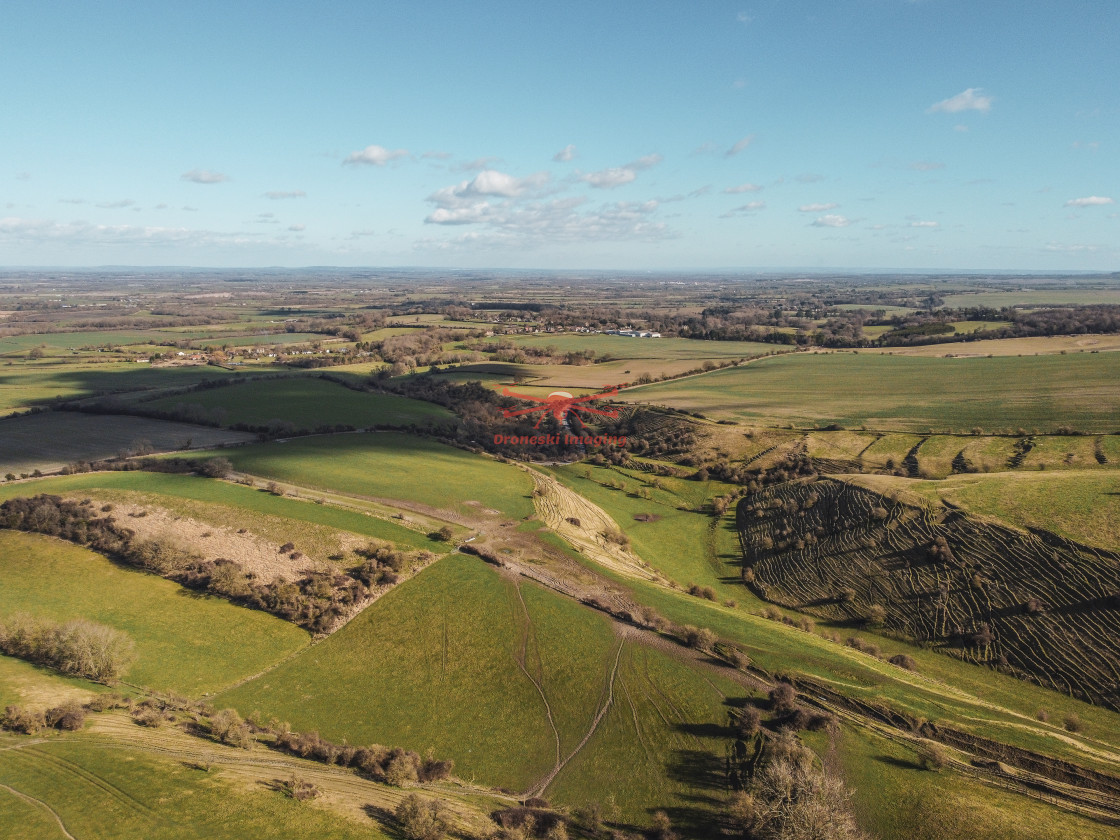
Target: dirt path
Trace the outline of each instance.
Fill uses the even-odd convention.
[[[42,801],[4,784],[0,784],[0,788],[23,800],[33,804],[45,810],[56,821],[62,834],[70,840],[78,840],[67,829],[59,814],[52,809],[48,804]]]
[[[520,669],[534,686],[539,694],[544,705],[547,718],[555,739],[555,757],[556,767],[560,767],[561,755],[561,742],[559,733],[555,723],[551,706],[541,681],[529,672],[527,660],[528,648],[532,633],[532,623],[518,581],[514,581],[514,588],[517,594],[524,619],[522,641],[519,656],[515,658]]]
[[[370,816],[370,809],[383,814],[391,813],[410,791],[437,796],[448,805],[459,828],[480,836],[489,832],[493,825],[482,807],[467,800],[487,791],[456,782],[421,784],[407,790],[391,787],[365,779],[346,769],[279,753],[258,744],[247,750],[220,744],[188,734],[172,726],[155,729],[138,726],[122,713],[107,713],[94,716],[88,730],[103,748],[138,750],[170,758],[207,772],[217,771],[222,777],[244,788],[254,789],[294,777],[311,782],[322,792],[315,802],[368,826],[376,823]]]
[[[623,628],[612,669],[607,682],[605,699],[592,722],[588,731],[569,755],[560,762],[533,788],[525,793],[525,797],[542,795],[555,778],[564,768],[583,748],[590,740],[595,733],[614,701],[614,685],[620,661],[621,653],[628,635],[625,628]]]

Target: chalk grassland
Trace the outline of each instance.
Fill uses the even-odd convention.
[[[1120,408],[1120,356],[1101,353],[1060,356],[947,359],[889,357],[875,354],[795,354],[776,357],[675,382],[660,383],[624,392],[623,397],[631,401],[665,405],[748,422],[805,425],[839,424],[902,431],[957,431],[980,427],[988,431],[1014,429],[1050,431],[1064,424],[1093,433],[1114,431]]]
[[[534,584],[510,582],[476,558],[452,554],[386,594],[336,634],[270,672],[218,697],[218,702],[277,716],[301,730],[318,729],[325,738],[358,744],[381,743],[405,746],[421,752],[433,747],[438,756],[454,758],[458,777],[519,790],[526,789],[555,766],[557,754],[572,750],[591,724],[615,647],[607,619],[571,601],[538,589]],[[549,724],[549,707],[556,732]]]
[[[708,578],[720,598],[736,597],[737,606],[711,601],[601,568],[599,572],[633,591],[635,599],[651,606],[676,623],[708,627],[724,638],[737,642],[759,666],[771,672],[794,671],[842,688],[846,694],[874,703],[886,702],[911,714],[1044,753],[1059,756],[1114,772],[1120,767],[1120,730],[1114,713],[1013,678],[863,629],[857,634],[880,646],[887,657],[901,651],[912,655],[919,665],[917,675],[822,637],[756,615],[761,605],[746,588],[724,573]],[[668,547],[661,553],[645,548],[649,556],[642,555],[651,565],[684,564],[677,569],[702,585],[712,554],[697,552],[695,546],[681,556]],[[1091,723],[1091,738],[1106,742],[1114,757],[1106,761],[1090,742],[1080,746],[1061,729],[1060,719],[1072,711]],[[556,473],[595,501],[621,525],[630,517],[627,498],[618,492],[597,493],[560,472]],[[732,535],[723,528],[718,526],[715,557],[737,574]],[[821,624],[821,633],[837,633],[842,639],[854,633],[850,626]],[[1034,717],[1039,708],[1050,709],[1056,724],[1042,724]]]
[[[140,442],[146,442],[156,451],[168,451],[187,447],[202,448],[253,440],[255,436],[247,433],[137,417],[114,415],[89,415],[72,412],[48,412],[34,415],[0,419],[0,475],[10,472],[18,474],[39,469],[45,472],[55,471],[70,463],[110,458]]]
[[[0,486],[0,499],[44,493],[95,498],[100,502],[121,503],[161,509],[175,516],[184,516],[224,529],[246,529],[254,535],[279,545],[292,541],[302,553],[320,560],[343,551],[357,539],[387,540],[403,549],[420,549],[440,554],[447,550],[447,544],[428,539],[424,521],[407,528],[405,520],[393,520],[390,510],[349,508],[280,496],[238,484],[191,476],[134,471],[95,473],[43,479],[35,482]]]
[[[918,494],[932,501],[945,501],[974,513],[995,517],[1019,528],[1042,528],[1081,543],[1120,551],[1120,474],[1109,471],[1043,471],[1032,472],[995,473],[986,475],[961,475],[934,482],[882,476],[865,476],[851,477],[854,482],[880,492],[896,490]]]
[[[861,827],[880,838],[905,837],[909,840],[941,840],[950,836],[975,840],[1047,840],[1057,837],[1074,837],[1086,840],[1105,840],[1115,835],[1115,828],[1047,805],[1034,799],[986,785],[979,785],[961,774],[950,772],[934,773],[921,768],[915,750],[856,728],[846,728],[833,743],[825,734],[803,733],[803,737],[833,769],[840,773],[853,795],[852,804]]]
[[[386,837],[373,823],[342,819],[316,803],[299,803],[263,786],[272,780],[263,778],[253,784],[218,771],[208,773],[183,762],[141,750],[123,748],[104,738],[85,734],[39,743],[21,742],[0,747],[0,835],[21,840],[57,840],[62,837],[123,840],[182,840],[204,837],[210,840],[240,840],[247,837],[274,840],[303,836],[320,840],[353,840]]]
[[[683,585],[713,586],[720,598],[754,599],[739,582],[737,540],[733,520],[715,520],[711,514],[697,511],[709,497],[729,490],[731,486],[716,482],[695,482],[663,477],[657,478],[660,488],[652,486],[653,475],[644,472],[581,465],[543,468],[574,491],[607,511],[641,558],[667,578]],[[648,493],[649,499],[641,497],[642,492]]]
[[[58,399],[80,398],[105,393],[116,393],[188,386],[204,379],[234,377],[239,374],[214,366],[153,367],[147,364],[120,362],[93,363],[81,361],[70,363],[55,361],[25,362],[0,368],[0,414],[7,414],[45,404]]]
[[[733,608],[640,580],[623,578],[608,570],[602,573],[632,590],[637,598],[676,623],[706,626],[725,639],[737,643],[758,666],[773,673],[786,672],[804,675],[840,689],[847,695],[874,704],[886,703],[907,713],[1038,752],[1064,758],[1114,774],[1120,766],[1120,731],[1115,713],[1017,679],[862,629],[856,634],[880,646],[887,657],[903,651],[916,659],[918,673],[909,672],[810,632],[763,618],[741,607]],[[1062,730],[1061,719],[1074,712],[1086,723],[1086,736],[1071,736]],[[841,638],[854,634],[850,627],[822,627],[822,632],[839,634]],[[1040,708],[1049,710],[1055,723],[1043,724],[1034,717]]]
[[[199,595],[172,582],[148,574],[123,568],[88,550],[49,537],[0,530],[0,615],[7,616],[21,612],[60,622],[82,617],[125,631],[136,644],[136,660],[124,677],[127,682],[193,696],[212,691],[257,672],[308,643],[308,633],[266,613],[238,607],[220,599]]]
[[[1088,354],[1110,352],[1120,350],[1120,335],[1090,334],[1066,336],[1046,336],[1004,339],[986,339],[964,342],[954,342],[906,347],[871,348],[860,352],[874,352],[899,356],[943,357],[1004,356],[1025,356],[1063,354]]]
[[[240,447],[222,452],[239,471],[313,488],[338,491],[342,493],[404,500],[449,510],[470,510],[472,501],[521,519],[532,514],[531,480],[515,466],[417,437],[396,433],[368,433],[316,437]]]
[[[312,377],[295,377],[240,383],[236,385],[170,396],[144,402],[143,407],[170,411],[180,405],[196,405],[209,412],[220,409],[218,417],[223,425],[247,424],[254,426],[265,426],[277,420],[289,422],[298,428],[312,430],[324,426],[342,425],[364,428],[376,425],[404,425],[446,421],[453,417],[449,411],[433,404],[396,395],[356,391],[334,382]]]

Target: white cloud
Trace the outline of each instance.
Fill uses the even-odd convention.
[[[86,203],[85,199],[76,198],[66,199],[64,198],[59,200],[60,203],[64,203],[76,205],[80,205]]]
[[[748,182],[746,183],[724,189],[722,193],[729,194],[740,194],[746,192],[752,192],[761,190],[763,186]]]
[[[735,156],[746,149],[751,144],[755,138],[755,134],[750,134],[737,141],[726,153],[727,157]]]
[[[391,150],[376,144],[368,146],[364,149],[350,153],[343,162],[344,165],[367,165],[382,166],[391,161],[410,156],[409,152],[403,149]]]
[[[576,155],[576,148],[574,144],[569,144],[553,156],[553,161],[558,162],[568,162],[574,159]]]
[[[913,221],[909,223],[909,227],[914,228],[938,228],[940,223],[933,221],[917,220],[919,221]]]
[[[736,18],[737,22],[746,25],[753,21],[753,16],[744,11],[737,12]]]
[[[577,173],[577,178],[594,188],[607,189],[615,188],[634,181],[638,172],[655,166],[663,160],[660,154],[651,154],[619,167],[613,167],[590,173]]]
[[[851,224],[852,221],[841,215],[835,214],[827,214],[816,219],[812,224],[812,226],[820,227],[837,228],[845,227]]]
[[[1110,197],[1094,196],[1078,198],[1066,201],[1064,206],[1071,207],[1082,207],[1110,205],[1115,203],[1114,199]]]
[[[268,199],[275,200],[294,199],[306,197],[306,193],[302,190],[295,190],[293,191],[269,191],[264,194]]]
[[[90,245],[101,247],[134,246],[165,247],[169,246],[198,247],[231,246],[253,244],[281,243],[277,240],[267,239],[265,233],[223,232],[188,228],[136,225],[97,225],[82,221],[65,223],[50,220],[9,217],[0,219],[0,243],[43,244],[59,247]]]
[[[916,171],[933,171],[942,169],[946,166],[944,163],[933,161],[918,161],[909,165],[909,168]]]
[[[720,218],[732,218],[738,216],[750,214],[766,208],[765,201],[755,201],[733,208],[720,216]]]
[[[287,230],[293,232],[301,232],[305,230],[306,226],[302,224],[293,224],[288,226]]]
[[[954,125],[954,130],[961,133],[966,133],[970,131],[970,129],[967,125],[961,124]]]
[[[209,170],[202,170],[196,169],[182,174],[180,179],[200,184],[213,184],[225,182],[231,180],[229,176],[222,173]]]
[[[993,101],[992,97],[984,95],[981,88],[969,88],[954,96],[936,103],[927,109],[928,113],[942,112],[947,113],[956,113],[970,110],[974,110],[986,113],[990,110]]]
[[[457,210],[465,209],[480,198],[487,197],[516,198],[526,193],[540,189],[549,181],[550,175],[544,171],[520,179],[505,173],[489,169],[481,172],[472,179],[463,181],[456,185],[443,188],[429,196],[428,200],[434,202],[442,209]],[[439,223],[454,223],[440,220]]]
[[[95,206],[102,209],[121,209],[133,206],[136,202],[131,199],[124,199],[116,201],[99,203]]]
[[[799,212],[821,212],[833,209],[839,206],[837,203],[812,203],[797,207]]]

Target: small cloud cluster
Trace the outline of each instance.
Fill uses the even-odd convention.
[[[762,201],[755,201],[731,209],[720,216],[720,218],[731,218],[744,215],[749,215],[766,208],[766,204]]]
[[[798,212],[822,212],[833,209],[839,206],[837,203],[813,203],[811,204],[802,205],[798,207]]]
[[[1077,198],[1066,201],[1064,206],[1069,207],[1077,207],[1081,208],[1085,207],[1110,205],[1115,203],[1114,199],[1110,197],[1096,196],[1086,196],[1088,197]]]
[[[763,186],[749,182],[723,189],[723,193],[728,194],[740,194],[746,192],[753,192],[761,190]]]
[[[372,144],[361,150],[353,152],[344,159],[343,165],[360,165],[383,166],[392,161],[409,157],[409,151],[402,149],[390,150],[380,145]]]
[[[753,133],[742,138],[732,145],[726,153],[726,157],[731,157],[737,155],[749,147],[755,138]]]
[[[576,155],[576,148],[573,144],[569,144],[553,156],[553,161],[558,162],[570,162]]]
[[[818,218],[811,223],[814,227],[839,228],[846,227],[851,224],[851,220],[842,215],[834,214],[827,214]]]
[[[579,172],[576,177],[593,188],[602,189],[612,189],[633,182],[637,177],[638,172],[654,167],[663,160],[660,154],[650,154],[622,166],[612,167],[594,172],[586,173]]]
[[[927,113],[956,113],[973,110],[985,113],[989,112],[993,101],[992,97],[984,95],[981,88],[969,88],[956,95],[936,103],[927,109]]]
[[[264,194],[266,198],[273,200],[279,200],[303,198],[306,197],[306,193],[302,190],[296,190],[292,191],[269,191]]]

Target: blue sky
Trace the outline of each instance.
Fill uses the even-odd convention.
[[[1116,270],[1120,268],[1120,6],[1115,0],[769,0],[750,2],[403,2],[67,3],[6,0],[0,26],[0,265],[389,265],[556,268],[882,268]]]

